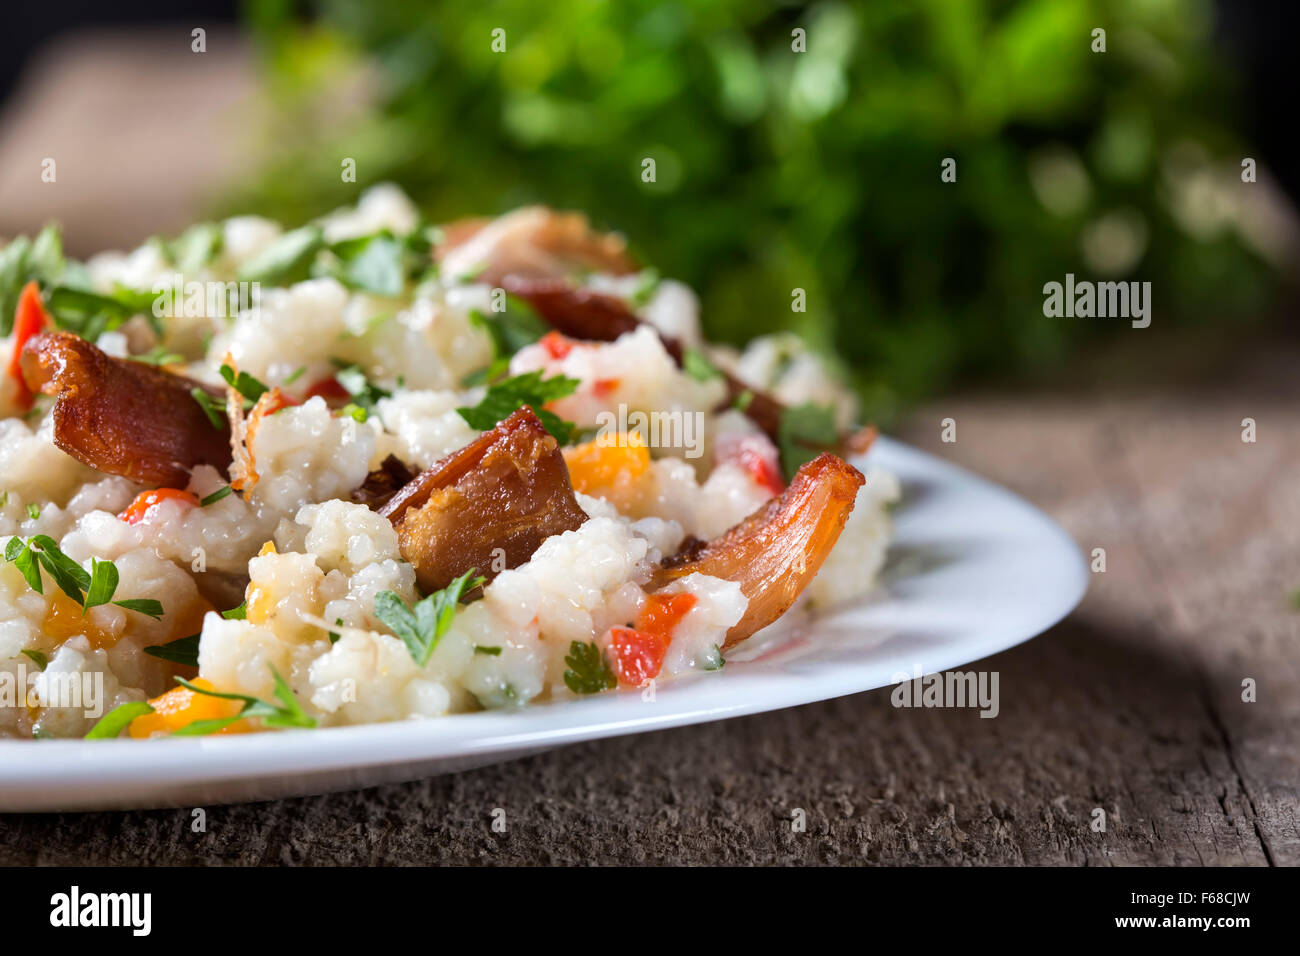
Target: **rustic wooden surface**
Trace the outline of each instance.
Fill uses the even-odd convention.
[[[1300,354],[1271,348],[1234,378],[1058,397],[968,398],[937,403],[914,414],[901,436],[1006,484],[1056,516],[1086,549],[1105,547],[1108,560],[1078,612],[1047,634],[981,664],[1001,674],[1001,714],[989,721],[970,711],[893,709],[887,690],[726,722],[581,745],[499,766],[405,785],[266,804],[207,808],[207,833],[192,833],[189,811],[0,816],[0,864],[463,863],[1300,864],[1300,677],[1297,648],[1300,614],[1286,600],[1300,582]],[[64,221],[77,252],[131,242],[189,218],[213,175],[235,165],[229,157],[209,166],[224,123],[249,94],[244,53],[215,40],[200,69],[178,70],[153,56],[127,56],[96,41],[75,42],[49,57],[0,124],[0,231],[29,230],[53,214]],[[155,120],[167,129],[165,156],[119,155],[97,131],[113,121],[139,131]],[[59,187],[31,186],[45,143],[61,156]],[[940,445],[939,421],[957,419],[958,443]],[[1141,362],[1171,345],[1153,330]],[[1241,702],[1241,680],[1258,681],[1258,703]],[[808,832],[791,833],[792,809],[807,811]],[[1257,420],[1258,442],[1243,444],[1240,422]],[[1095,807],[1109,815],[1106,834],[1088,828]],[[490,813],[505,808],[508,832],[491,832]],[[100,125],[61,121],[71,115],[95,118]]]
[[[1167,864],[1300,864],[1300,680],[1296,649],[1300,614],[1287,600],[1300,583],[1300,472],[1299,355],[1274,353],[1245,380],[1216,386],[1062,398],[970,398],[937,403],[913,415],[902,436],[1005,483],[1059,518],[1086,550],[1104,546],[1108,560],[1078,611],[1049,633],[980,665],[1001,674],[1001,714],[984,720],[970,710],[895,710],[887,690],[726,722],[579,745],[512,763],[410,784],[265,804],[206,808],[208,832],[192,834],[188,810],[0,817],[0,863],[580,864],[584,863]],[[940,445],[939,421],[956,418],[958,442]],[[1240,422],[1249,416],[1258,422],[1258,442],[1242,443]],[[1096,806],[1109,816],[1104,835],[1088,827]],[[506,809],[508,832],[492,833],[491,812]],[[807,832],[791,832],[792,809],[807,811]],[[1257,681],[1258,702],[1241,701],[1241,681]]]

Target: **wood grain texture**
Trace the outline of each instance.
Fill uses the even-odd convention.
[[[189,811],[0,817],[0,863],[542,864],[633,863],[806,864],[1300,864],[1299,615],[1286,598],[1300,583],[1300,432],[1295,377],[1288,372],[1213,392],[1189,391],[1060,399],[964,399],[940,402],[915,414],[902,436],[1006,484],[1054,514],[1086,549],[1105,547],[1108,561],[1078,612],[1046,635],[981,664],[1001,672],[1001,714],[984,720],[973,711],[894,709],[885,690],[716,724],[580,745],[504,765],[410,784],[268,804],[206,808],[208,833],[191,833]],[[951,416],[959,423],[956,444],[940,445],[940,419]],[[1258,421],[1258,442],[1241,442],[1241,418]],[[1258,682],[1258,703],[1241,702],[1244,677]],[[1108,813],[1107,833],[1088,827],[1096,806]],[[507,833],[491,832],[492,809],[506,810]],[[807,832],[791,832],[793,809],[807,811]]]

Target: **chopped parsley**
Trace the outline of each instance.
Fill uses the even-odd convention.
[[[804,403],[784,410],[780,417],[778,428],[778,442],[782,467],[787,481],[791,481],[799,468],[822,452],[834,448],[840,440],[833,409],[813,403]]]
[[[35,503],[28,504],[26,509],[29,519],[34,521],[40,518],[41,508]]]
[[[23,235],[12,240],[0,250],[0,337],[11,334],[18,299],[22,288],[29,280],[36,279],[45,290],[62,278],[67,266],[63,253],[61,235],[58,227],[52,225],[44,228],[33,241]]]
[[[154,708],[146,701],[131,701],[117,706],[102,717],[85,736],[85,739],[114,739],[137,717],[154,712]]]
[[[359,422],[366,421],[370,413],[374,412],[380,399],[391,397],[391,392],[369,382],[361,368],[355,364],[348,364],[338,360],[331,360],[338,370],[334,378],[352,397],[352,401],[343,411]]]
[[[276,284],[288,284],[308,277],[310,266],[317,253],[324,245],[323,233],[318,226],[309,225],[282,234],[259,253],[240,267],[237,277],[242,281]]]
[[[564,660],[567,667],[563,676],[566,686],[576,694],[590,694],[617,687],[617,678],[607,664],[601,651],[595,642],[584,643],[573,641]]]
[[[683,357],[683,368],[690,377],[701,382],[722,378],[722,373],[701,350],[694,348],[686,348]]]
[[[476,644],[474,647],[474,653],[479,655],[496,656],[500,656],[503,649],[499,646],[485,646]]]
[[[267,728],[314,728],[317,722],[304,711],[287,683],[273,665],[271,671],[274,682],[274,695],[279,704],[269,702],[253,696],[220,692],[203,688],[178,677],[177,682],[193,692],[217,698],[242,701],[244,705],[238,713],[230,717],[199,720],[185,726],[174,732],[171,736],[198,736],[212,734],[240,720],[255,717],[261,718]]]
[[[750,389],[746,389],[737,394],[732,404],[734,409],[741,412],[745,412],[754,399],[754,393]]]
[[[485,395],[477,406],[457,408],[458,412],[471,427],[484,431],[491,429],[521,407],[529,406],[549,432],[563,445],[571,444],[577,431],[576,426],[544,408],[545,403],[573,394],[579,383],[577,379],[560,376],[543,379],[541,369],[504,379],[489,386]]]
[[[25,541],[18,537],[11,538],[5,547],[4,560],[11,563],[20,571],[31,588],[38,593],[43,594],[42,568],[65,594],[83,608],[83,616],[90,608],[108,603],[158,619],[164,614],[162,603],[152,599],[136,599],[112,600],[119,581],[119,572],[113,562],[92,558],[92,571],[88,573],[80,564],[61,551],[54,540],[46,535],[36,535]]]
[[[233,489],[228,484],[201,499],[200,504],[201,507],[206,507],[220,501],[231,494]]]
[[[225,428],[227,423],[225,404],[203,388],[197,386],[191,389],[190,394],[203,411],[214,428],[219,430]]]
[[[159,345],[144,353],[130,356],[132,360],[143,363],[160,366],[182,364],[185,360],[182,355],[168,350],[164,347]]]
[[[247,402],[254,403],[269,390],[268,386],[247,372],[241,371],[237,373],[230,365],[222,363],[219,370],[221,377],[244,398]]]
[[[470,323],[484,332],[491,338],[495,359],[509,358],[522,348],[539,340],[549,328],[522,299],[507,295],[505,311],[486,314],[476,308],[469,311]]]
[[[196,634],[161,645],[144,646],[143,651],[151,656],[167,661],[197,668],[200,634]]]
[[[35,663],[39,669],[43,671],[48,664],[48,656],[39,651],[28,649],[22,649],[21,654],[27,657]]]
[[[377,595],[375,602],[375,616],[405,643],[414,661],[422,668],[426,665],[438,643],[450,628],[463,596],[481,585],[485,579],[475,575],[476,569],[471,568],[444,588],[429,595],[416,603],[413,607],[409,606],[394,591],[384,591]]]
[[[654,297],[658,290],[661,283],[661,277],[657,269],[647,268],[638,275],[638,281],[636,286],[628,297],[632,305],[639,308],[649,303]]]

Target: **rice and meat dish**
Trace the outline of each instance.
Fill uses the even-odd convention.
[[[430,226],[394,187],[375,187],[351,207],[292,231],[255,216],[196,225],[180,236],[77,262],[64,256],[56,228],[0,248],[0,701],[0,735],[23,738],[188,735],[427,718],[617,689],[723,666],[728,650],[789,613],[802,614],[867,593],[884,558],[897,482],[877,469],[861,473],[844,458],[865,451],[873,432],[853,427],[854,403],[816,356],[787,335],[757,339],[741,352],[703,342],[693,292],[633,262],[620,236],[594,231],[583,216],[530,206],[497,218]]]

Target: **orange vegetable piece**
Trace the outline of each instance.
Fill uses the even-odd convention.
[[[34,393],[28,386],[22,374],[20,356],[27,341],[44,330],[47,325],[52,325],[52,320],[43,306],[38,283],[33,279],[22,288],[17,304],[13,328],[12,349],[6,374],[18,384],[18,403],[23,410],[31,409],[34,399]]]
[[[155,712],[142,715],[131,722],[128,733],[134,739],[145,739],[153,736],[170,734],[198,720],[219,719],[234,716],[243,706],[241,702],[197,693],[183,686],[179,686],[149,701]],[[247,720],[234,723],[222,729],[218,733],[235,733],[248,732],[254,729]],[[205,678],[198,678],[191,683],[208,690],[216,690]]]
[[[611,489],[629,492],[650,466],[650,455],[643,438],[636,431],[614,435],[604,435],[565,452],[565,459],[569,469],[571,483],[576,491],[587,494],[594,494],[601,489]]]
[[[199,500],[193,493],[173,488],[160,488],[140,493],[128,507],[117,516],[128,524],[136,524],[145,518],[150,509],[164,501],[171,500],[196,507],[200,504]]]

